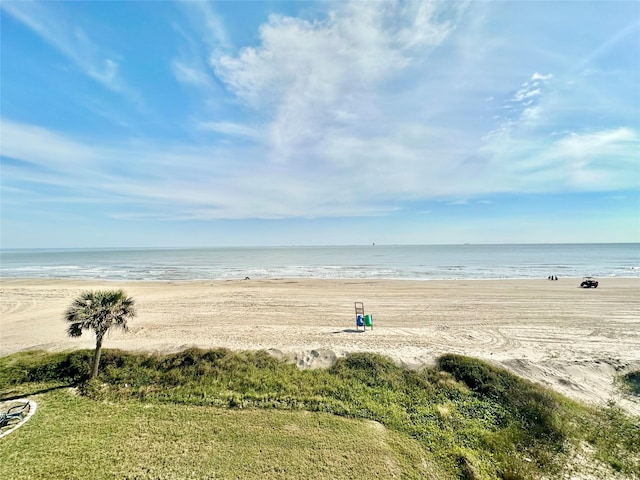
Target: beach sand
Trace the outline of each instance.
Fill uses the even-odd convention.
[[[0,352],[2,356],[27,349],[63,350],[95,347],[95,338],[89,331],[77,340],[67,337],[63,313],[82,290],[122,288],[136,300],[138,315],[130,321],[129,332],[114,331],[105,340],[104,347],[141,351],[174,352],[193,346],[208,348],[226,347],[235,350],[263,349],[296,362],[301,367],[322,367],[351,352],[380,352],[411,368],[432,365],[441,354],[453,353],[482,358],[582,402],[602,404],[612,400],[634,414],[640,414],[640,400],[621,396],[614,377],[629,370],[640,370],[640,279],[601,279],[598,289],[580,289],[580,279],[540,280],[417,281],[280,279],[182,282],[110,282],[63,280],[25,280],[3,279],[0,285]],[[374,330],[356,331],[354,301],[364,302],[366,312],[373,315]]]

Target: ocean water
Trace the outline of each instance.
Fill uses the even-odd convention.
[[[599,277],[640,277],[640,244],[536,244],[532,245],[437,245],[277,247],[188,248],[164,249],[6,249],[0,251],[0,278],[58,278],[138,281],[147,280],[215,280],[252,278],[397,279],[429,280],[434,279],[511,279],[546,278],[550,275],[561,277],[581,277],[587,275]]]

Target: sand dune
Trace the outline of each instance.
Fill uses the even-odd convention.
[[[486,359],[580,401],[602,403],[612,399],[631,412],[640,414],[640,401],[620,396],[614,381],[617,374],[640,369],[640,279],[602,279],[599,289],[579,289],[579,279],[543,280],[419,281],[274,279],[200,282],[94,282],[51,280],[1,280],[0,356],[27,349],[59,350],[94,347],[94,340],[90,334],[76,340],[66,337],[63,312],[77,294],[86,289],[123,288],[136,299],[139,315],[131,321],[129,333],[112,333],[104,343],[107,348],[169,352],[195,346],[206,348],[263,349],[296,362],[301,367],[325,366],[350,352],[367,351],[383,353],[412,368],[430,364],[442,353],[458,353]],[[356,331],[353,301],[362,301],[374,320],[374,330]]]

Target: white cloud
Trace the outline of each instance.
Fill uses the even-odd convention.
[[[531,80],[534,81],[545,81],[545,82],[550,80],[553,78],[553,74],[541,74],[537,72],[536,72],[532,75]]]
[[[264,163],[260,156],[260,145],[242,151],[213,145],[195,147],[185,144],[150,145],[141,143],[112,145],[76,141],[46,129],[4,120],[0,147],[4,157],[25,161],[30,165],[3,164],[4,188],[28,190],[33,183],[50,185],[62,191],[60,198],[70,201],[102,203],[117,215],[124,208],[133,214],[156,215],[169,219],[270,218],[369,215],[378,215],[393,212],[402,200],[438,198],[471,198],[490,193],[516,191],[535,192],[634,188],[639,180],[637,156],[640,140],[638,133],[628,128],[564,136],[542,148],[537,142],[504,136],[484,148],[483,157],[491,160],[483,166],[422,162],[411,146],[412,135],[399,129],[378,140],[353,141],[343,153],[344,139],[322,143],[333,160],[333,167],[311,162],[302,170],[286,165]],[[229,135],[253,135],[241,125],[220,123],[209,127]],[[416,131],[418,137],[426,132]]]
[[[86,75],[94,79],[112,91],[125,95],[137,103],[141,102],[140,94],[125,82],[119,72],[119,63],[113,54],[95,44],[83,30],[59,14],[55,9],[55,4],[49,3],[26,1],[0,2],[0,8],[35,32],[75,64]]]
[[[499,135],[507,134],[512,131],[525,128],[530,130],[535,129],[535,125],[543,118],[542,109],[538,104],[543,96],[543,89],[554,76],[551,74],[542,75],[536,72],[531,76],[530,80],[523,82],[518,90],[502,105],[503,115],[494,115],[493,119],[498,121],[497,127],[483,136],[483,141]]]
[[[179,82],[194,86],[207,88],[212,86],[212,79],[206,70],[202,69],[198,64],[187,65],[184,60],[174,59],[171,64],[171,67],[175,77]]]
[[[541,114],[541,107],[532,107],[528,102],[525,104],[526,108],[522,112],[520,118],[520,122],[526,124],[530,124],[536,122],[540,118]]]
[[[231,49],[231,43],[222,18],[216,12],[212,3],[201,1],[183,1],[178,2],[187,19],[186,27],[174,22],[173,28],[180,36],[182,40],[182,46],[177,57],[171,61],[171,68],[175,78],[183,84],[211,91],[214,87],[213,71],[209,65],[208,58],[212,51],[217,55],[221,55]]]
[[[553,78],[552,74],[543,75],[536,72],[532,76],[530,81],[524,82],[518,91],[517,91],[512,100],[514,102],[522,102],[542,94],[541,84],[546,84]]]
[[[197,129],[212,131],[232,136],[236,136],[254,138],[259,138],[263,135],[261,129],[249,127],[245,125],[232,122],[225,121],[223,122],[201,122],[197,123]]]
[[[535,89],[531,89],[523,88],[517,92],[514,98],[514,101],[519,102],[532,97],[537,96],[541,94],[541,90],[537,88]]]
[[[215,51],[224,51],[231,48],[231,42],[223,20],[214,8],[214,4],[205,1],[191,0],[183,0],[178,3],[187,15],[191,24],[199,34],[209,48]]]
[[[638,133],[629,128],[619,128],[615,129],[583,134],[571,133],[567,135],[556,143],[560,150],[560,154],[576,158],[601,154],[608,155],[614,155],[618,152],[620,147],[637,145],[639,140]]]
[[[31,125],[23,124],[4,119],[0,123],[0,153],[5,157],[26,161],[53,171],[59,170],[74,169],[81,165],[86,165],[96,160],[95,150],[78,142],[66,138],[46,129]]]
[[[198,112],[198,121],[186,121],[198,143],[171,141],[98,141],[6,120],[2,124],[2,155],[31,163],[27,166],[9,161],[3,182],[8,188],[25,190],[31,181],[51,185],[66,191],[60,198],[89,198],[113,207],[114,215],[123,216],[120,201],[134,215],[179,219],[308,217],[388,214],[407,201],[473,199],[497,192],[535,192],[637,188],[638,132],[632,128],[561,123],[550,108],[557,83],[546,64],[518,65],[511,77],[492,67],[503,64],[499,48],[491,59],[491,45],[482,44],[484,58],[470,58],[469,50],[485,32],[458,40],[460,2],[357,2],[324,4],[333,11],[316,21],[274,15],[260,29],[259,43],[232,53],[228,37],[210,5],[184,4],[187,10],[207,9],[201,19],[208,33],[206,58],[192,31],[182,33],[187,46],[170,64],[177,80],[199,88],[205,102],[226,102],[213,78],[214,72],[230,94],[244,105],[225,118],[221,107],[208,119]],[[118,79],[117,63],[105,63],[101,72],[104,83]],[[487,136],[486,132],[496,123],[498,127]]]
[[[572,133],[559,140],[554,144],[550,153],[551,158],[564,163],[568,183],[573,187],[579,189],[592,189],[599,190],[618,189],[622,184],[632,188],[637,187],[640,183],[640,137],[637,131],[627,128],[616,129],[580,134]]]
[[[270,161],[279,164],[298,164],[301,169],[318,169],[321,163],[338,174],[353,175],[352,169],[364,169],[381,172],[391,170],[394,177],[399,177],[397,170],[388,166],[389,161],[396,162],[407,156],[407,146],[396,144],[404,134],[394,131],[376,132],[388,121],[386,107],[382,102],[392,88],[391,83],[407,74],[408,69],[418,66],[447,36],[454,28],[450,16],[444,14],[445,7],[455,13],[463,4],[453,6],[448,2],[349,2],[329,5],[332,9],[324,19],[312,21],[284,16],[272,16],[260,29],[260,42],[258,46],[242,48],[237,55],[212,55],[211,61],[216,74],[231,92],[261,115],[271,119],[266,128],[268,136],[266,148]],[[383,146],[388,155],[383,158],[368,139],[379,136],[390,143]]]
[[[488,159],[490,174],[485,178],[486,186],[495,191],[535,192],[594,191],[636,189],[640,181],[640,163],[637,152],[640,151],[640,132],[629,128],[622,127],[585,133],[572,133],[549,136],[547,142],[538,137],[519,136],[513,132],[507,131],[488,139],[482,150],[484,157]]]
[[[61,197],[70,201],[99,202],[117,211],[120,205],[128,210],[152,209],[151,215],[159,214],[165,218],[177,219],[246,218],[280,218],[294,216],[365,215],[387,211],[389,207],[373,207],[367,199],[351,189],[348,202],[342,202],[343,196],[328,197],[318,201],[327,192],[324,184],[314,184],[311,176],[308,183],[302,182],[295,172],[285,169],[274,169],[260,163],[259,149],[243,151],[213,146],[194,147],[187,144],[151,145],[142,143],[113,145],[74,141],[57,132],[4,119],[0,125],[2,157],[28,162],[28,164],[3,163],[4,182],[3,189],[29,190],[35,185],[48,185],[62,192]],[[230,124],[215,126],[228,133],[240,127]],[[235,133],[249,134],[248,130]]]
[[[313,22],[296,18],[272,15],[267,23],[260,28],[261,45],[241,49],[237,56],[213,55],[211,60],[217,74],[236,95],[253,105],[263,105],[270,102],[276,106],[294,97],[299,98],[298,93],[307,92],[302,97],[318,100],[326,106],[337,100],[342,100],[359,91],[370,89],[395,76],[414,61],[417,52],[424,56],[425,49],[439,45],[452,29],[447,21],[438,21],[439,4],[434,2],[350,2],[334,6],[336,10],[329,13],[326,19]]]

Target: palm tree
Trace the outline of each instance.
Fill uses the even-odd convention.
[[[68,328],[68,334],[72,337],[79,337],[85,329],[93,330],[96,335],[96,345],[91,378],[97,377],[103,339],[106,333],[113,327],[119,327],[126,331],[128,318],[135,316],[134,300],[126,295],[123,290],[114,290],[112,291],[86,291],[76,298],[65,313],[65,320],[71,323]]]

